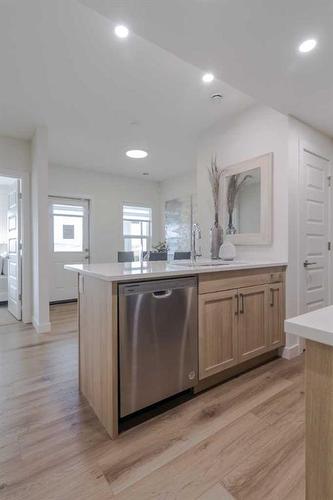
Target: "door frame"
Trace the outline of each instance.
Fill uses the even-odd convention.
[[[324,160],[328,161],[328,177],[332,177],[332,161],[330,151],[323,147],[318,146],[307,141],[299,140],[298,149],[298,181],[299,191],[298,214],[298,257],[298,281],[297,285],[298,293],[298,306],[299,314],[303,314],[305,311],[304,305],[303,284],[303,274],[304,270],[303,266],[303,262],[301,258],[301,248],[302,242],[304,219],[303,209],[304,205],[304,152],[306,151]],[[333,200],[332,185],[328,185],[328,205],[327,209],[328,213],[328,227],[327,242],[331,241],[331,245],[333,244],[332,239],[333,234],[332,229],[332,223],[333,219],[332,214]],[[328,279],[328,304],[332,304],[333,292],[333,284]],[[330,275],[333,269],[332,250],[328,252],[328,274]],[[301,338],[299,339],[301,351],[305,348],[305,340]]]
[[[22,282],[21,286],[22,304],[22,323],[32,323],[32,261],[31,246],[32,242],[31,237],[31,231],[30,184],[30,173],[21,170],[0,168],[0,177],[7,177],[20,180],[22,197],[21,202],[21,230],[22,252]]]

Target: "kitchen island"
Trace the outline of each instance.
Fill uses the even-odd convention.
[[[78,273],[79,291],[79,387],[112,439],[118,436],[120,383],[119,376],[119,291],[122,284],[146,283],[173,278],[194,277],[198,324],[196,333],[198,347],[195,371],[188,375],[196,381],[193,391],[198,392],[278,355],[278,350],[285,344],[283,327],[285,294],[285,262],[212,262],[202,260],[198,262],[144,262],[79,265],[64,266],[67,270]]]
[[[285,321],[285,328],[286,332],[306,339],[305,365],[305,394],[306,406],[305,410],[306,430],[306,498],[310,500],[315,499],[333,499],[333,493],[333,305]]]

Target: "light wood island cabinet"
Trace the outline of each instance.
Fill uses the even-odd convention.
[[[283,321],[284,317],[284,286],[285,272],[283,268],[278,271],[256,270],[244,272],[238,271],[216,275],[212,274],[199,276],[199,380],[204,379],[259,356],[272,351],[284,345]]]
[[[333,481],[332,477],[333,461],[333,330],[333,305],[308,312],[297,317],[289,319],[285,322],[286,333],[299,336],[306,340],[305,359],[305,482],[305,500],[331,500],[333,496]]]
[[[128,272],[127,268],[112,264],[101,264],[82,266],[66,266],[71,270],[79,273],[79,379],[80,389],[112,439],[118,436],[119,413],[118,326],[118,283],[123,282],[131,283],[138,280],[147,280],[168,278],[172,275],[183,276],[197,276],[198,290],[198,361],[199,381],[192,391],[199,392],[277,355],[278,348],[284,345],[283,323],[285,294],[284,289],[285,273],[286,265],[280,264],[238,268],[236,263],[233,269],[202,271],[190,267],[177,270],[164,263],[145,263],[141,274],[133,276]]]

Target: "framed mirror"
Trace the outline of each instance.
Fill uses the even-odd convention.
[[[270,244],[272,240],[272,181],[273,153],[269,153],[231,166],[224,169],[222,175],[222,202],[223,226],[224,232],[235,245],[263,245]]]

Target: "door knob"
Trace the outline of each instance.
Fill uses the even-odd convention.
[[[307,260],[305,260],[303,264],[304,266],[305,267],[309,267],[307,266],[318,264],[315,262],[310,262]]]

